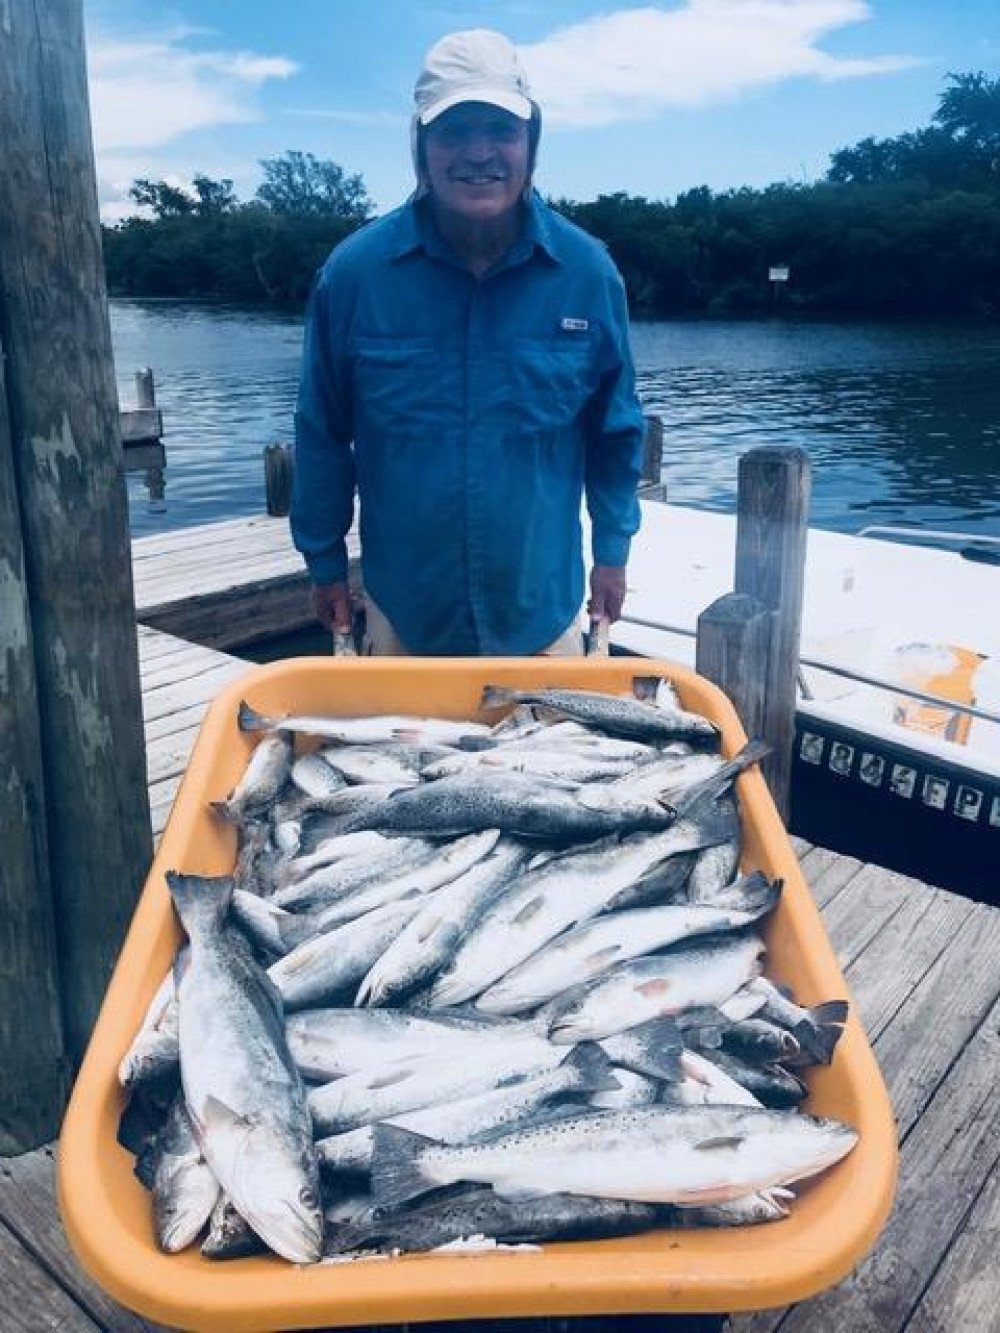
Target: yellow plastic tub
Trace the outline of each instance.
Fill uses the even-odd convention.
[[[132,1175],[133,1157],[115,1142],[121,1102],[115,1071],[181,938],[163,878],[169,868],[204,874],[226,873],[234,864],[234,833],[211,814],[207,803],[228,793],[243,770],[252,742],[236,728],[237,705],[242,697],[262,713],[417,713],[472,718],[485,682],[627,690],[634,676],[660,672],[674,680],[685,707],[704,713],[721,727],[727,756],[746,740],[730,702],[712,684],[674,664],[621,658],[599,661],[546,659],[380,660],[297,659],[254,669],[216,698],[206,717],[112,980],[66,1115],[59,1151],[59,1201],[70,1242],[83,1265],[113,1297],[151,1320],[190,1330],[267,1330],[482,1317],[750,1310],[801,1300],[841,1279],[858,1263],[879,1233],[891,1206],[898,1163],[893,1117],[879,1070],[853,1010],[831,1067],[811,1071],[807,1110],[844,1119],[860,1129],[860,1142],[846,1159],[801,1192],[789,1219],[758,1227],[696,1231],[662,1231],[605,1241],[551,1244],[537,1252],[430,1255],[299,1268],[276,1258],[248,1258],[224,1263],[203,1259],[196,1247],[173,1257],[159,1252],[154,1238],[149,1195]],[[802,1004],[850,996],[823,926],[762,778],[756,770],[740,777],[747,864],[784,879],[785,889],[769,928],[769,976],[792,985]]]

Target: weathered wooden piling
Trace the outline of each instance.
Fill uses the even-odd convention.
[[[37,921],[55,916],[63,1029],[70,1060],[80,1059],[152,853],[125,492],[95,184],[80,0],[25,0],[4,8],[0,40],[0,307],[16,503],[2,507],[5,553],[23,545],[25,597],[33,651],[42,781],[29,765],[14,776],[44,810],[49,874],[35,876]],[[38,1043],[58,1044],[55,1015],[39,1007],[38,1021],[23,1032],[0,1083],[0,1101],[11,1085],[36,1069]],[[36,965],[51,975],[44,930],[37,926],[15,964],[27,974]],[[13,710],[36,712],[31,673],[24,670],[11,682]],[[36,1091],[52,1112],[53,1082],[48,1078]]]
[[[283,517],[289,514],[293,478],[294,456],[292,447],[277,442],[264,447],[266,510],[270,517]]]
[[[697,621],[696,670],[719,686],[732,701],[749,737],[764,737],[767,725],[766,688],[768,660],[772,628],[772,613],[763,603],[745,594],[729,593],[719,598],[701,613]]]
[[[4,360],[0,344],[0,825],[4,850],[0,856],[0,1071],[0,1158],[51,1139],[57,1130],[67,1082],[59,1000],[55,931],[48,864],[40,726],[25,564],[3,372]]]
[[[136,408],[120,410],[119,415],[125,470],[145,472],[147,493],[151,502],[162,507],[165,490],[166,451],[162,442],[163,428],[162,412],[156,405],[154,376],[151,368],[145,368],[135,372]]]
[[[639,494],[641,498],[665,502],[667,498],[666,487],[662,480],[663,430],[662,418],[656,414],[649,414],[644,417],[645,427],[643,454],[642,475],[639,486]]]
[[[741,661],[742,686],[730,680],[740,703],[762,713],[762,725],[745,723],[772,746],[772,753],[761,765],[780,813],[787,823],[799,656],[811,467],[805,451],[795,448],[761,448],[744,453],[739,462],[734,590],[766,608],[771,618],[765,654],[762,631],[749,625],[759,618],[757,611],[743,603],[743,619],[733,606],[726,624],[739,641],[726,649],[729,659]],[[707,675],[725,685],[714,673],[717,654],[705,662]],[[757,699],[761,678],[764,684],[762,700]],[[747,635],[752,636],[753,650],[747,649]]]

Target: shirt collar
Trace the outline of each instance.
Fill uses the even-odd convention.
[[[431,257],[453,259],[451,253],[434,228],[424,199],[410,199],[398,212],[397,237],[391,257],[397,261],[421,249]],[[533,190],[528,201],[524,226],[507,257],[506,265],[528,261],[536,251],[541,251],[552,263],[562,263],[564,258],[552,225],[551,212],[538,193]]]

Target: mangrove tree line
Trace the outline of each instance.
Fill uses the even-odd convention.
[[[701,185],[669,201],[612,193],[588,202],[552,200],[558,209],[607,244],[626,281],[633,313],[652,316],[704,311],[759,312],[778,298],[768,271],[779,265],[790,270],[779,296],[784,306],[805,311],[883,314],[1000,314],[1000,81],[981,72],[949,75],[930,125],[892,139],[866,139],[834,153],[824,180],[809,184],[785,183],[715,192]],[[262,163],[263,182],[249,202],[235,198],[232,181],[195,176],[190,191],[147,178],[134,181],[130,194],[152,217],[131,217],[103,231],[109,290],[116,295],[226,298],[232,302],[302,304],[314,273],[333,245],[370,218],[373,211],[362,177],[306,153],[291,151]]]

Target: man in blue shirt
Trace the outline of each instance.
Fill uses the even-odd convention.
[[[317,617],[330,629],[351,624],[345,539],[359,495],[363,579],[369,606],[369,651],[430,655],[524,654],[583,651],[578,619],[584,593],[580,500],[585,494],[592,526],[591,618],[614,621],[621,613],[630,538],[638,528],[643,419],[635,394],[623,282],[603,246],[547,207],[531,186],[541,120],[513,46],[498,33],[477,30],[445,37],[429,52],[416,86],[412,144],[419,188],[404,206],[361,229],[338,246],[319,273],[308,312],[296,424],[291,533],[309,568]]]

